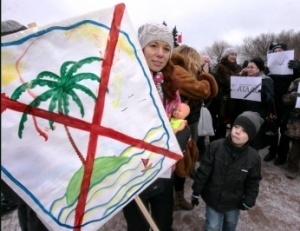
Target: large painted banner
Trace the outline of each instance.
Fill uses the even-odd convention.
[[[123,3],[113,7],[49,25],[28,30],[2,37],[1,48],[1,68],[2,74],[1,93],[1,178],[29,204],[38,214],[51,230],[96,230],[120,210],[152,182],[173,166],[182,156],[181,152],[160,100],[137,39],[137,30],[132,25]]]

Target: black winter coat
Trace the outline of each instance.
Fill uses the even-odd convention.
[[[287,93],[288,89],[288,88],[293,80],[294,80],[299,76],[291,75],[277,75],[271,74],[269,75],[273,81],[274,85],[275,101],[275,105],[278,119],[280,120],[285,116],[290,113],[290,111],[288,107],[282,102],[282,99],[283,95]]]
[[[261,160],[257,151],[252,148],[247,144],[242,147],[237,147],[231,144],[230,135],[225,138],[217,140],[209,144],[202,162],[197,170],[197,173],[192,187],[193,191],[193,195],[200,195],[207,204],[207,205],[220,212],[224,212],[238,209],[242,202],[246,204],[249,207],[253,207],[259,192],[259,183],[262,178],[261,173]]]
[[[240,106],[240,110],[239,114],[244,112],[245,111],[251,111],[258,112],[263,119],[265,119],[268,113],[269,107],[269,106],[273,106],[274,98],[274,88],[272,78],[268,77],[261,73],[262,81],[261,92],[262,96],[261,98],[261,102],[255,101],[245,100],[241,100]]]

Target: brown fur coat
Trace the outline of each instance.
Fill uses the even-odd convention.
[[[175,64],[175,70],[174,68],[175,75],[179,80],[180,84],[179,89],[180,95],[190,99],[198,100],[211,99],[217,95],[218,91],[218,87],[217,83],[215,79],[211,74],[205,73],[201,74],[197,79],[192,76],[187,70],[185,62],[186,62],[185,58],[180,54],[174,52],[171,57],[171,61]]]

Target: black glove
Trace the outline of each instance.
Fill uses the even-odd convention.
[[[300,61],[298,60],[290,60],[288,63],[288,67],[291,69],[296,69],[300,68]]]
[[[197,196],[193,195],[191,199],[191,204],[194,206],[198,206],[199,204],[199,196]]]
[[[242,210],[246,211],[251,209],[251,207],[248,207],[244,202],[242,203],[241,204],[239,208]]]

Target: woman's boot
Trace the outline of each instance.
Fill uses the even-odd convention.
[[[175,191],[174,209],[174,211],[183,210],[192,210],[193,208],[193,206],[185,200],[184,195],[184,191]]]

